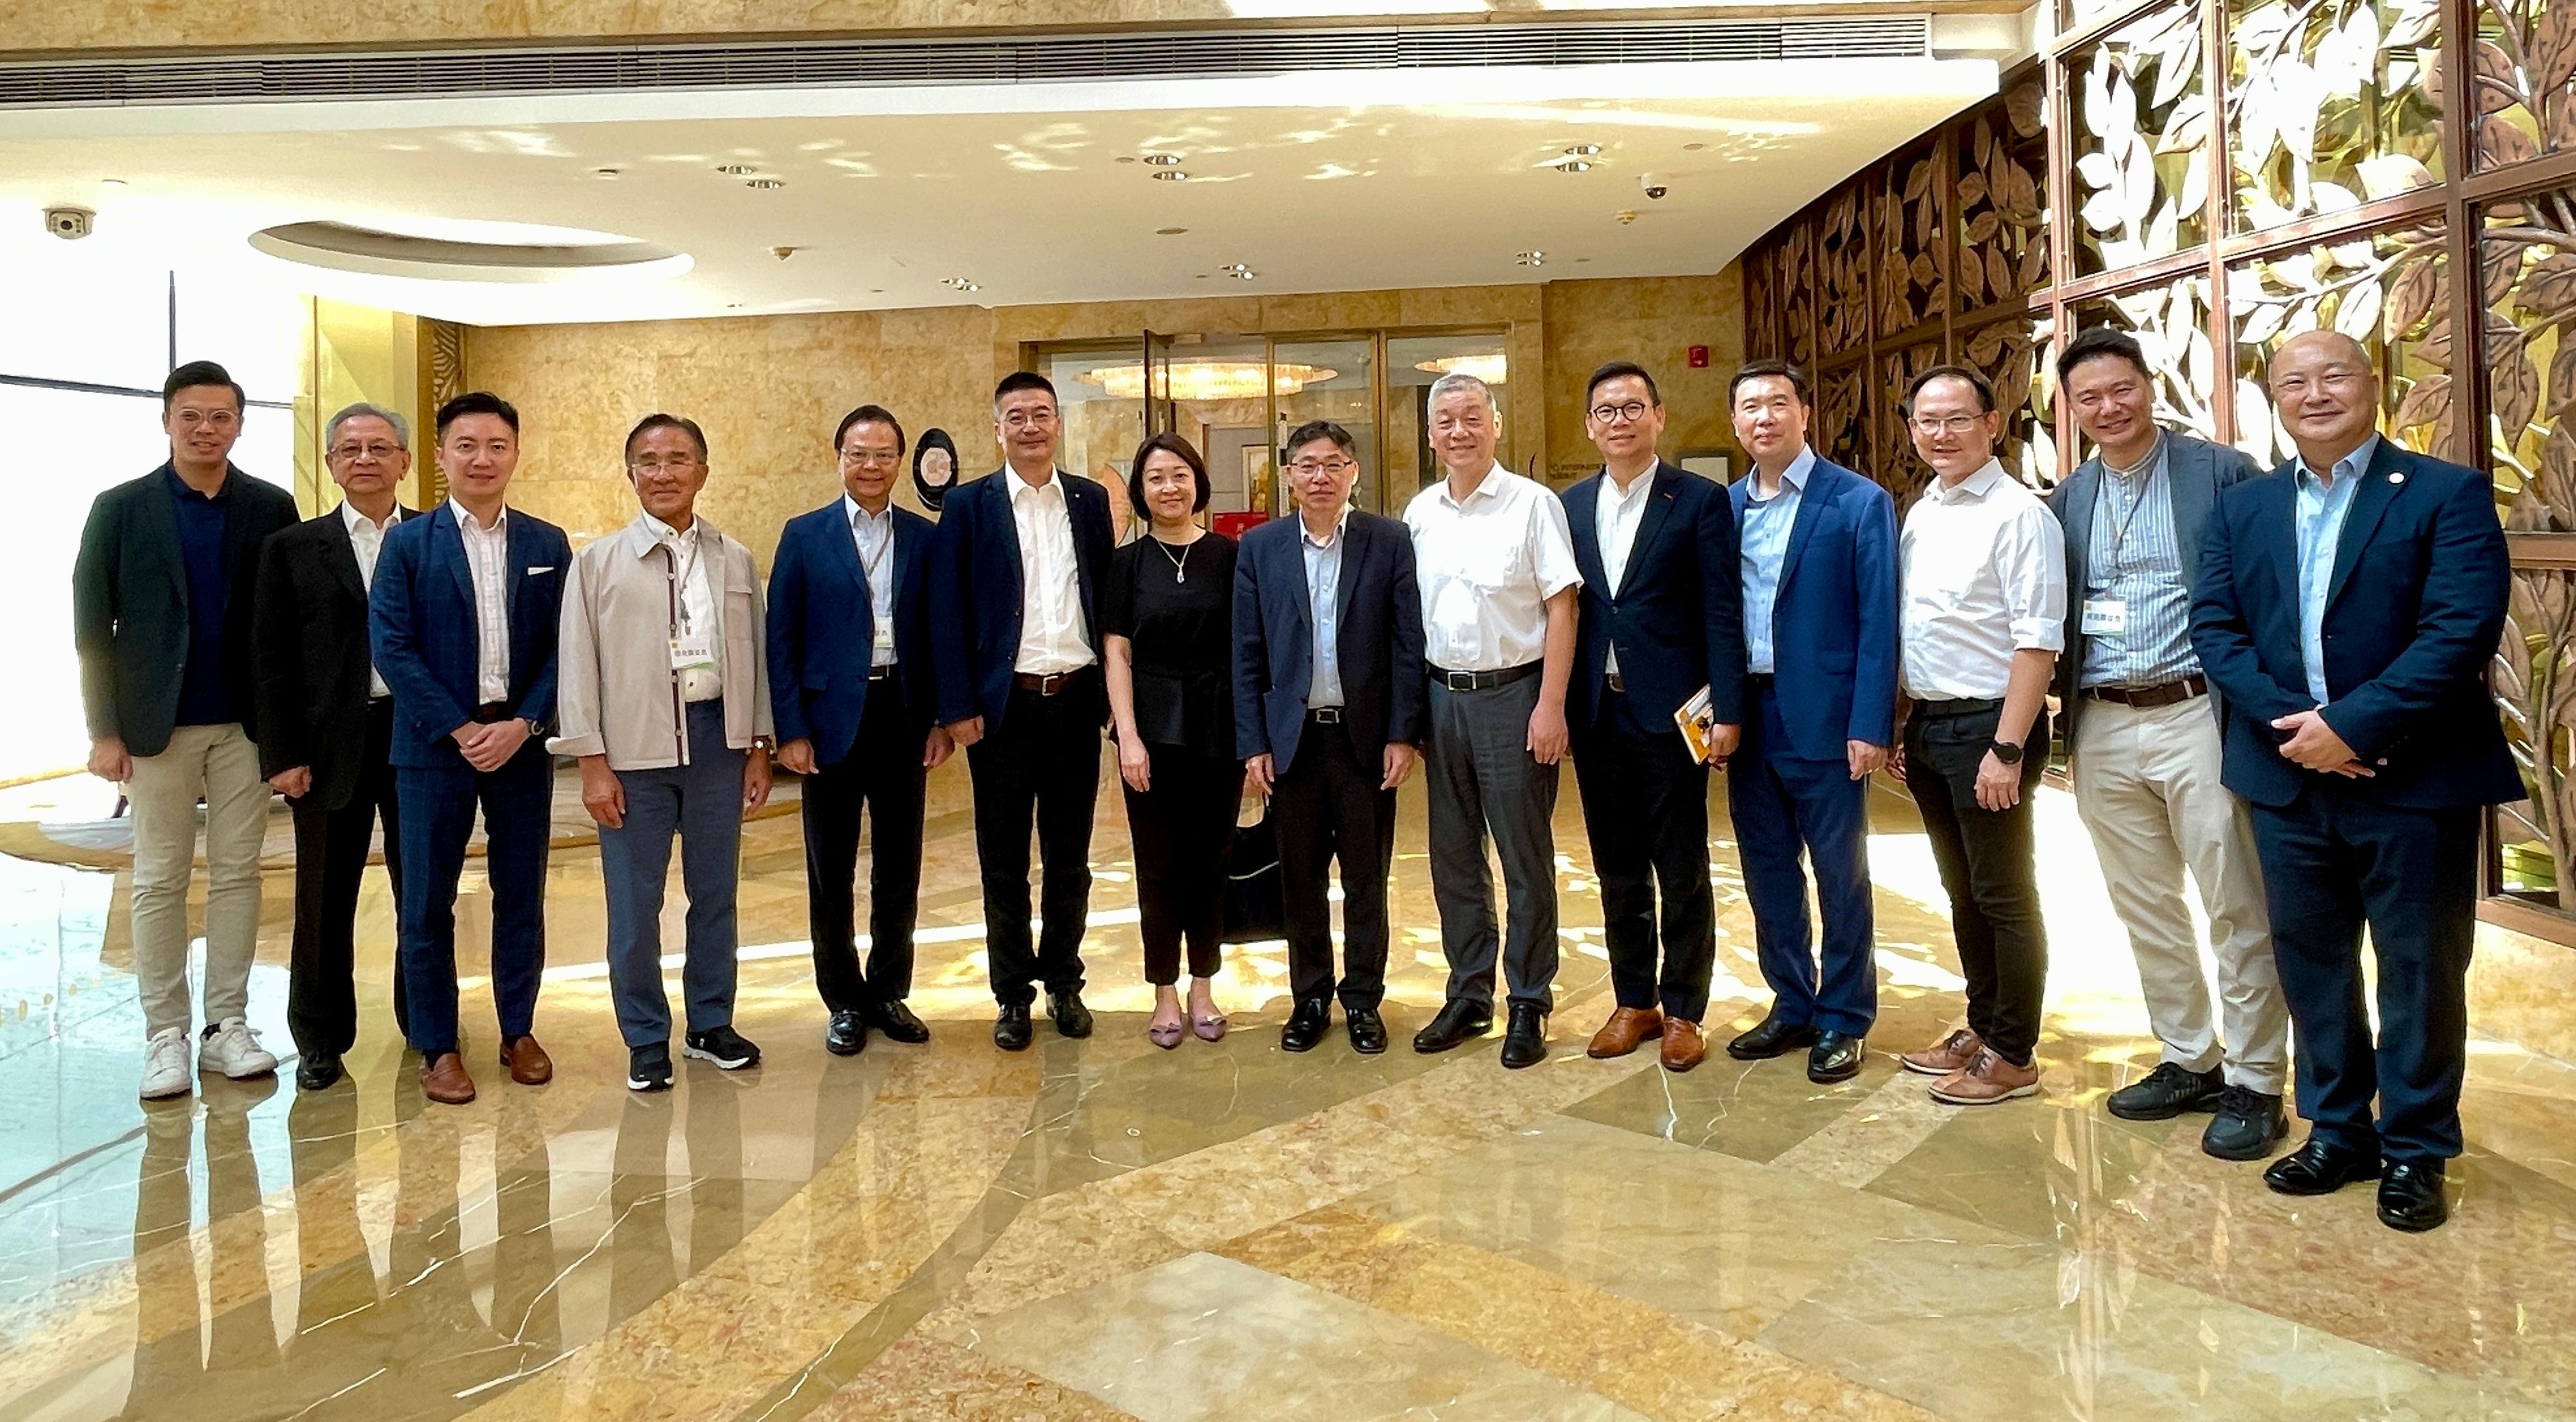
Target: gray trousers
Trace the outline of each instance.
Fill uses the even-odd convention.
[[[731,1024],[736,985],[738,941],[736,899],[746,752],[726,749],[722,698],[687,706],[690,765],[661,769],[617,771],[626,801],[623,827],[599,830],[608,922],[607,964],[621,1037],[630,1048],[669,1041],[672,1020],[662,981],[661,917],[673,835],[681,840],[683,884],[688,902],[682,980],[689,1033]]]
[[[1486,845],[1489,833],[1504,868],[1507,925],[1499,941],[1511,1001],[1550,1010],[1559,954],[1552,820],[1559,784],[1558,766],[1540,766],[1526,749],[1529,721],[1538,701],[1542,677],[1534,674],[1502,687],[1453,692],[1433,679],[1428,692],[1429,730],[1425,759],[1431,875],[1450,972],[1448,1000],[1491,1004],[1498,939]]]

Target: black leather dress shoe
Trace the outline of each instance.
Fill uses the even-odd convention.
[[[929,1029],[900,999],[874,1003],[867,1014],[872,1025],[890,1040],[906,1044],[925,1044],[930,1038]]]
[[[2217,1111],[2203,1135],[2201,1148],[2213,1158],[2240,1161],[2263,1159],[2289,1133],[2283,1098],[2232,1084],[2223,1089]]]
[[[308,1052],[303,1055],[297,1067],[296,1080],[299,1089],[307,1091],[320,1091],[340,1081],[344,1074],[342,1059],[338,1054],[326,1052]]]
[[[1298,1053],[1309,1051],[1321,1042],[1329,1027],[1329,1007],[1325,999],[1308,999],[1295,1004],[1290,1017],[1282,1029],[1281,1044],[1283,1050]]]
[[[2381,1160],[2375,1152],[2350,1150],[2332,1145],[2313,1135],[2294,1152],[2269,1166],[2263,1175],[2267,1187],[2278,1193],[2299,1196],[2311,1196],[2329,1194],[2351,1183],[2376,1177],[2380,1172]]]
[[[1048,996],[1048,1013],[1060,1035],[1070,1038],[1087,1038],[1092,1032],[1094,1024],[1092,1013],[1082,1001],[1078,988],[1060,991],[1049,990]]]
[[[1429,1054],[1446,1051],[1481,1037],[1492,1027],[1491,1005],[1452,999],[1446,1003],[1432,1021],[1417,1033],[1412,1041],[1416,1053]]]
[[[2138,1121],[2166,1120],[2194,1110],[2216,1110],[2225,1084],[2221,1071],[2195,1072],[2172,1062],[2160,1063],[2148,1076],[2110,1093],[2104,1105],[2115,1118]]]
[[[996,1046],[1005,1051],[1022,1051],[1029,1047],[1033,1039],[1033,1030],[1030,1007],[1026,1004],[1000,1006],[992,1034]]]
[[[1545,1012],[1535,1003],[1514,1002],[1509,1005],[1507,1030],[1501,1056],[1502,1066],[1511,1069],[1525,1068],[1544,1060],[1548,1054],[1545,1038]]]
[[[858,1055],[866,1045],[868,1026],[862,1014],[853,1010],[839,1010],[832,1012],[826,1035],[825,1043],[828,1053],[839,1056]]]
[[[1818,1030],[1811,1025],[1785,1021],[1775,1010],[1754,1027],[1732,1039],[1726,1049],[1730,1057],[1740,1060],[1759,1060],[1773,1058],[1815,1044],[1819,1038]]]
[[[1387,1029],[1378,1011],[1373,1008],[1346,1008],[1344,1013],[1346,1028],[1353,1049],[1356,1053],[1367,1055],[1381,1054],[1387,1050],[1389,1041]]]
[[[2444,1190],[2445,1168],[2441,1161],[2390,1161],[2379,1185],[2377,1195],[2377,1214],[2381,1222],[2391,1228],[2408,1232],[2425,1232],[2443,1225],[2449,1216]]]
[[[1819,1032],[1809,1051],[1807,1073],[1811,1081],[1821,1084],[1834,1084],[1852,1079],[1860,1073],[1866,1057],[1865,1038],[1827,1029]]]

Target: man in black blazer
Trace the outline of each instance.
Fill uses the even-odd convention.
[[[384,827],[387,869],[398,904],[402,885],[394,777],[389,758],[394,714],[390,689],[373,668],[368,626],[368,592],[387,530],[417,513],[398,506],[397,487],[411,467],[407,422],[393,411],[362,402],[342,410],[326,425],[325,463],[345,498],[337,509],[272,535],[262,553],[255,612],[260,767],[271,787],[289,800],[296,836],[296,896],[287,1021],[299,1051],[298,1086],[317,1091],[339,1081],[357,1026],[353,973],[353,919],[378,819]],[[398,1026],[407,1022],[405,987],[397,960],[393,996]]]
[[[2287,1195],[2322,1194],[2377,1176],[2379,1219],[2398,1230],[2430,1230],[2445,1221],[2444,1163],[2463,1149],[2458,1104],[2465,1064],[2465,981],[2475,929],[2481,808],[2525,793],[2482,675],[2503,630],[2511,573],[2487,475],[2404,450],[2374,433],[2381,386],[2369,353],[2350,337],[2323,330],[2292,337],[2271,358],[2270,394],[2299,456],[2272,473],[2222,491],[2212,515],[2194,607],[2193,645],[2225,699],[2224,784],[2251,802],[2281,984],[2293,1020],[2299,1114],[2312,1124],[2307,1143],[2266,1170],[2267,1185]],[[2359,949],[2366,922],[2377,962],[2378,1040],[2362,1001]]]
[[[151,1100],[191,1090],[188,898],[196,854],[198,802],[206,804],[206,976],[197,1066],[235,1079],[265,1075],[278,1064],[244,1020],[261,894],[259,859],[269,799],[259,773],[253,670],[253,591],[261,545],[297,519],[290,493],[240,472],[228,459],[244,418],[244,391],[219,364],[193,361],[170,372],[161,395],[171,457],[159,469],[99,494],[83,530],[73,572],[73,627],[91,748],[90,773],[124,786],[132,809],[134,965],[147,1036],[141,1095]]]
[[[1576,663],[1567,698],[1573,754],[1600,895],[1616,1005],[1587,1048],[1593,1058],[1621,1057],[1657,1037],[1664,1068],[1687,1072],[1705,1057],[1701,1028],[1714,966],[1714,909],[1707,844],[1708,763],[1723,765],[1739,740],[1746,663],[1738,543],[1732,500],[1723,486],[1661,461],[1656,450],[1666,417],[1655,382],[1644,368],[1622,360],[1599,367],[1587,382],[1585,429],[1605,461],[1603,471],[1565,491],[1564,501],[1581,581]],[[1714,717],[1709,763],[1694,755],[1674,721],[1677,710],[1706,688]],[[1657,887],[1661,890],[1662,969],[1657,973]]]
[[[927,775],[951,755],[952,739],[934,721],[929,618],[934,524],[891,501],[907,442],[892,412],[867,403],[844,415],[833,439],[844,496],[786,524],[771,572],[767,613],[771,696],[781,764],[803,777],[800,810],[805,842],[810,934],[818,988],[830,1014],[825,1046],[837,1056],[861,1052],[871,1024],[897,1042],[925,1043],[929,1030],[903,1003],[911,985]],[[864,973],[855,950],[853,886],[863,812],[872,820],[870,950]]]
[[[946,498],[934,548],[939,615],[932,620],[938,720],[969,756],[993,988],[999,1007],[993,1038],[1003,1050],[1024,1050],[1032,1040],[1030,1005],[1042,981],[1058,1032],[1071,1038],[1088,1036],[1093,1020],[1080,995],[1090,876],[1088,856],[1108,708],[1101,668],[1097,590],[1113,548],[1107,496],[1099,485],[1055,468],[1061,426],[1056,393],[1044,376],[1017,371],[1001,380],[994,395],[995,432],[1007,456],[1004,468],[958,487]],[[1043,935],[1031,946],[1028,846],[1033,817],[1041,847]]]
[[[1423,634],[1410,535],[1401,523],[1349,508],[1360,467],[1352,435],[1338,424],[1315,420],[1294,430],[1285,447],[1288,485],[1299,506],[1296,518],[1267,521],[1245,534],[1238,556],[1233,606],[1235,735],[1251,781],[1272,792],[1294,1006],[1281,1036],[1284,1050],[1303,1053],[1319,1043],[1329,1024],[1329,1003],[1336,993],[1328,895],[1332,863],[1338,858],[1344,890],[1345,964],[1337,989],[1354,1051],[1383,1053],[1389,1040],[1380,1013],[1389,940],[1387,878],[1392,859],[1397,789],[1415,768],[1423,725]]]

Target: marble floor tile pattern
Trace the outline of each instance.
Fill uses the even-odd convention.
[[[1088,959],[1097,1035],[995,1052],[963,767],[934,778],[916,1006],[934,1040],[829,1058],[812,984],[796,821],[746,827],[739,1027],[767,1050],[760,1069],[729,1075],[691,1061],[670,1095],[630,1096],[599,959],[604,916],[595,850],[560,850],[549,873],[550,969],[537,1023],[559,1077],[532,1091],[487,1070],[471,1107],[428,1106],[389,1024],[389,890],[371,870],[360,915],[362,1039],[341,1086],[213,1082],[188,1100],[138,1104],[139,1038],[120,876],[0,857],[0,1415],[0,1419],[932,1419],[1189,1422],[1247,1418],[2576,1419],[2576,1066],[2492,1034],[2475,1040],[2452,1226],[2420,1237],[2377,1226],[2366,1190],[2294,1202],[2196,1149],[2201,1117],[2147,1125],[2110,1119],[2101,1097],[2155,1063],[2125,946],[2066,796],[2043,790],[2043,874],[2054,946],[2041,1099],[1967,1113],[1934,1105],[1892,1059],[1958,1020],[1961,989],[1930,854],[1900,792],[1873,799],[1882,1014],[1859,1079],[1816,1087],[1793,1060],[1665,1074],[1647,1053],[1600,1063],[1581,1050],[1610,1003],[1596,892],[1572,787],[1557,818],[1564,959],[1547,1063],[1506,1073],[1491,1042],[1426,1059],[1404,1041],[1437,1008],[1445,975],[1423,857],[1419,791],[1403,794],[1387,1055],[1359,1057],[1338,1032],[1305,1057],[1279,1051],[1287,966],[1278,943],[1233,948],[1218,991],[1235,1031],[1165,1053],[1147,1044],[1128,845],[1112,768],[1104,766]],[[1720,786],[1712,794],[1720,953],[1708,1031],[1720,1043],[1766,1005]],[[282,1052],[291,877],[267,876],[253,1021]],[[458,912],[468,971],[490,920],[478,866]],[[469,1065],[489,1055],[489,990],[465,984]],[[2481,929],[2503,957],[2566,953]],[[679,943],[683,897],[674,883],[665,938]]]

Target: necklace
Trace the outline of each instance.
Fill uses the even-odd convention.
[[[1172,545],[1159,538],[1149,538],[1174,565],[1176,584],[1186,583],[1186,566],[1189,556],[1189,551],[1196,540],[1189,544],[1180,545],[1179,552],[1175,552]]]

